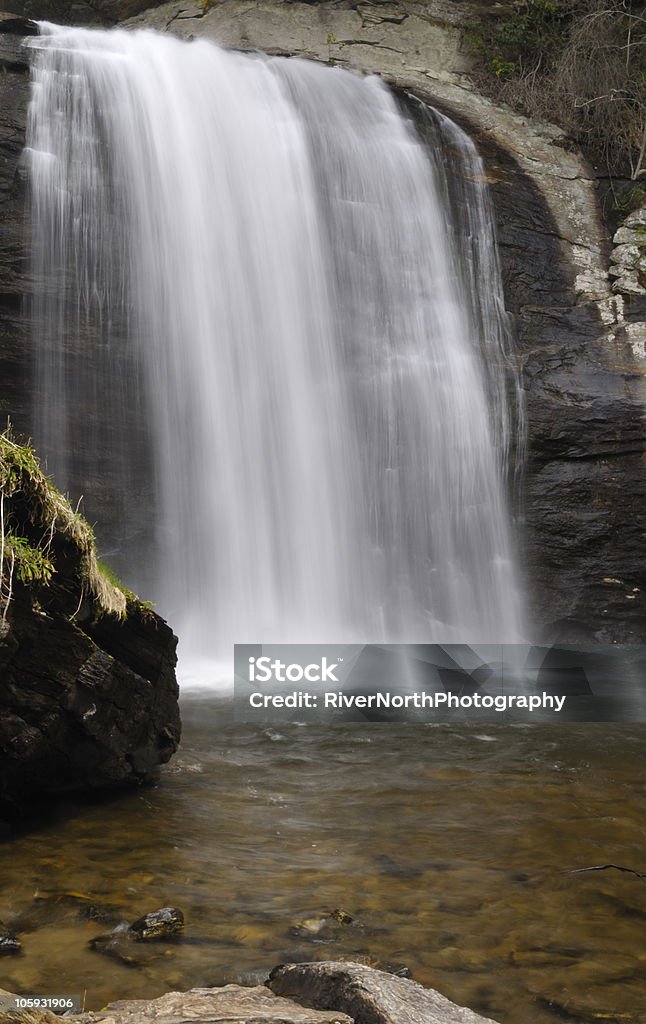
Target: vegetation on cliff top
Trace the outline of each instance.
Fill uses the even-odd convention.
[[[478,61],[477,78],[486,91],[528,115],[557,122],[585,150],[596,165],[614,175],[637,182],[646,178],[646,9],[640,0],[526,0],[506,9],[505,13],[472,26],[467,41]],[[633,206],[646,199],[646,188],[634,187]]]
[[[91,527],[43,472],[38,459],[32,448],[18,443],[8,427],[0,436],[0,619],[5,622],[16,580],[25,585],[49,584],[56,572],[55,539],[63,538],[73,544],[79,555],[82,581],[79,603],[87,593],[92,599],[98,614],[110,614],[125,617],[128,598],[132,596],[118,585],[114,577],[98,560],[94,534]]]

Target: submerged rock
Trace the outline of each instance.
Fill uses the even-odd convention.
[[[624,1013],[617,1011],[610,1011],[596,1010],[581,1003],[577,1003],[568,998],[567,1002],[562,1002],[554,999],[538,997],[537,1002],[540,1007],[550,1013],[564,1024],[592,1024],[596,1022],[600,1024],[639,1024],[639,1019],[631,1014]]]
[[[307,938],[318,937],[322,939],[330,939],[339,934],[340,926],[349,926],[353,924],[354,920],[351,915],[340,909],[335,909],[329,912],[296,921],[289,929],[289,935],[298,938]]]
[[[117,906],[102,903],[89,894],[68,891],[37,894],[28,908],[20,912],[12,921],[13,930],[29,933],[50,925],[57,925],[67,921],[93,921],[116,924],[122,917]]]
[[[111,932],[97,936],[90,940],[88,944],[89,948],[94,951],[118,961],[127,967],[143,967],[150,959],[145,950],[141,946],[137,946],[137,940],[126,923],[122,923]]]

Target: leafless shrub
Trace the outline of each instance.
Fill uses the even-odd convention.
[[[479,56],[488,47],[488,59],[481,61],[481,82],[488,74],[490,90],[500,99],[531,116],[551,120],[563,127],[573,139],[584,147],[595,162],[605,167],[612,174],[637,180],[646,176],[646,7],[631,0],[528,0],[487,34],[479,36]]]

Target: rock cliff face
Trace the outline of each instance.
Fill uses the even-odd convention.
[[[548,639],[642,641],[646,638],[643,598],[644,576],[644,384],[646,329],[642,295],[613,284],[608,275],[611,244],[599,220],[596,178],[555,126],[529,122],[478,94],[468,77],[469,59],[461,45],[465,25],[487,5],[442,1],[390,0],[383,2],[268,0],[173,0],[132,18],[130,27],[148,26],[189,39],[199,35],[233,47],[300,56],[381,76],[403,94],[409,92],[444,111],[472,134],[484,158],[495,204],[507,306],[515,316],[527,398],[528,451],[523,498],[519,513],[532,615]],[[22,428],[28,429],[28,321],[19,303],[26,290],[24,249],[20,246],[23,188],[18,164],[27,88],[24,58],[16,35],[10,45],[4,36],[6,75],[0,79],[0,145],[4,159],[0,169],[0,196],[8,225],[0,241],[0,354],[9,384],[0,386],[0,399]],[[86,6],[106,21],[132,13],[128,0],[87,0]],[[42,17],[55,0],[33,0],[34,13]],[[82,2],[76,13],[77,21],[89,20]],[[68,2],[64,13],[67,20],[74,14]]]
[[[19,446],[5,433],[0,440],[0,818],[19,816],[28,811],[35,797],[133,784],[154,778],[158,767],[177,749],[180,733],[175,666],[176,639],[164,621],[134,596],[117,587],[97,561],[92,530],[43,476],[30,449]]]
[[[26,427],[31,405],[30,367],[29,358],[30,333],[26,305],[29,288],[27,276],[29,259],[25,233],[25,182],[21,169],[21,155],[24,148],[29,87],[29,69],[27,53],[21,45],[22,36],[36,32],[36,26],[25,18],[0,17],[0,415],[5,423],[8,413]]]
[[[3,9],[8,13],[28,18],[50,21],[61,24],[108,26],[138,14],[151,6],[149,0],[3,0]]]

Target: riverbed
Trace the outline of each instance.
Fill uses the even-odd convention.
[[[18,924],[24,953],[0,960],[1,986],[28,994],[80,993],[87,1008],[99,1008],[112,998],[153,997],[167,990],[232,982],[257,983],[279,962],[346,957],[408,970],[415,979],[504,1024],[548,1024],[551,1020],[646,1022],[645,966],[646,885],[644,879],[614,870],[572,873],[574,869],[611,863],[645,871],[646,727],[615,725],[438,725],[358,723],[259,727],[234,721],[230,702],[220,698],[192,697],[183,701],[183,745],[157,785],[95,804],[69,803],[37,827],[0,846],[0,919]],[[91,938],[163,905],[181,908],[187,921],[183,940],[134,947],[134,965],[89,949]]]

